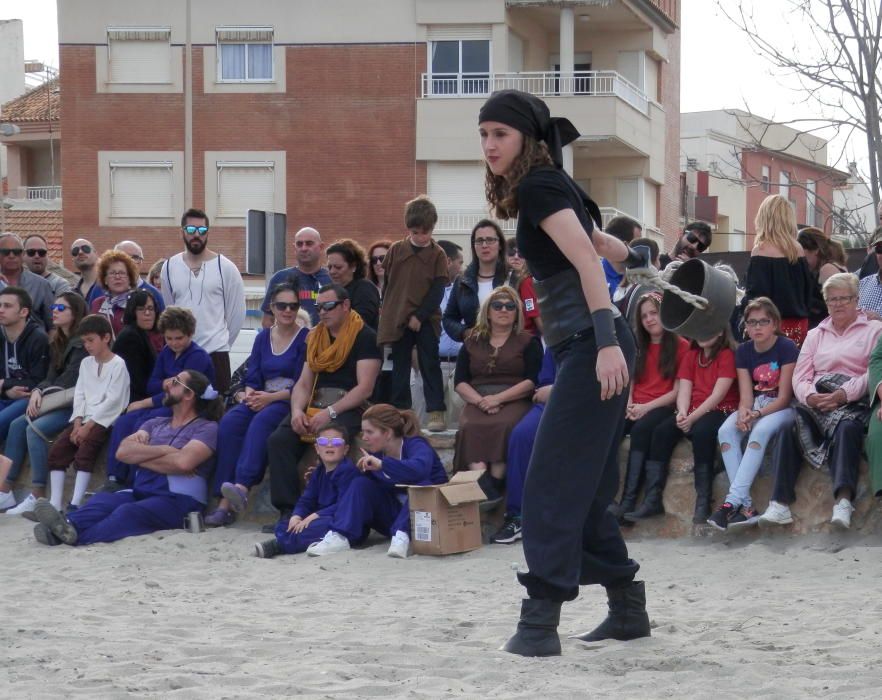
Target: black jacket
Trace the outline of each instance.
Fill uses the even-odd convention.
[[[43,390],[49,387],[60,387],[64,389],[74,388],[77,382],[81,362],[88,355],[79,336],[69,339],[66,345],[60,370],[56,370],[54,366],[50,361],[47,377],[36,388]]]
[[[445,331],[451,339],[459,342],[463,341],[464,332],[475,325],[480,307],[478,296],[478,265],[470,264],[459,278],[454,283],[447,306],[443,313],[442,322]],[[493,282],[494,289],[506,283],[506,273],[504,267],[497,266]]]
[[[32,389],[47,376],[49,365],[49,343],[47,334],[36,320],[28,320],[20,336],[13,342],[8,342],[4,331],[3,336],[3,368],[2,373],[3,383],[1,395],[9,399],[7,392],[10,388],[17,386]]]
[[[132,325],[126,325],[120,332],[113,345],[113,352],[124,359],[130,378],[130,401],[134,402],[148,397],[147,383],[152,373],[156,358],[156,354],[146,332]]]

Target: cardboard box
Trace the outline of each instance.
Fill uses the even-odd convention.
[[[469,551],[482,547],[482,537],[479,508],[479,502],[487,499],[477,482],[484,471],[459,471],[445,484],[422,486],[407,485],[408,490],[412,536],[411,541],[413,554],[444,555]]]

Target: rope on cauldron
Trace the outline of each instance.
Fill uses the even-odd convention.
[[[628,281],[637,284],[644,284],[656,287],[664,291],[667,291],[677,296],[687,303],[699,310],[705,310],[708,306],[708,302],[706,298],[693,294],[674,285],[662,279],[659,273],[655,268],[640,267],[626,269],[626,274]]]

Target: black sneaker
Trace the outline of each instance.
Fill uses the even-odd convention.
[[[267,559],[272,558],[281,553],[281,548],[277,540],[273,538],[255,544],[255,555],[259,558],[265,558]]]
[[[34,535],[37,542],[49,546],[57,546],[63,543],[58,537],[57,538],[47,526],[39,522],[34,528]]]
[[[503,526],[490,538],[492,543],[505,544],[510,544],[514,543],[522,538],[522,529],[520,516],[506,516]]]
[[[739,508],[737,513],[733,514],[729,521],[729,527],[736,528],[757,525],[760,515],[753,507],[746,508],[742,507]]]
[[[725,531],[731,522],[732,518],[737,514],[738,509],[734,507],[731,503],[726,502],[714,512],[706,522],[721,531]]]

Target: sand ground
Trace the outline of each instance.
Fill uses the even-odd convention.
[[[85,548],[44,547],[33,541],[31,523],[0,515],[3,602],[0,641],[6,657],[0,672],[0,693],[5,697],[143,697],[222,698],[292,696],[307,698],[588,698],[711,698],[748,696],[774,698],[879,698],[882,678],[882,562],[878,537],[839,535],[796,538],[785,536],[632,541],[632,554],[642,562],[653,628],[653,638],[627,643],[608,642],[589,646],[566,639],[561,658],[538,660],[513,657],[496,650],[514,629],[521,594],[512,567],[523,562],[521,546],[489,546],[472,553],[445,558],[413,557],[405,562],[385,557],[385,543],[328,558],[282,557],[269,561],[252,558],[252,543],[262,537],[253,523],[196,535],[181,530]],[[579,599],[563,608],[561,633],[582,632],[602,620],[606,599],[601,589],[586,589]]]

